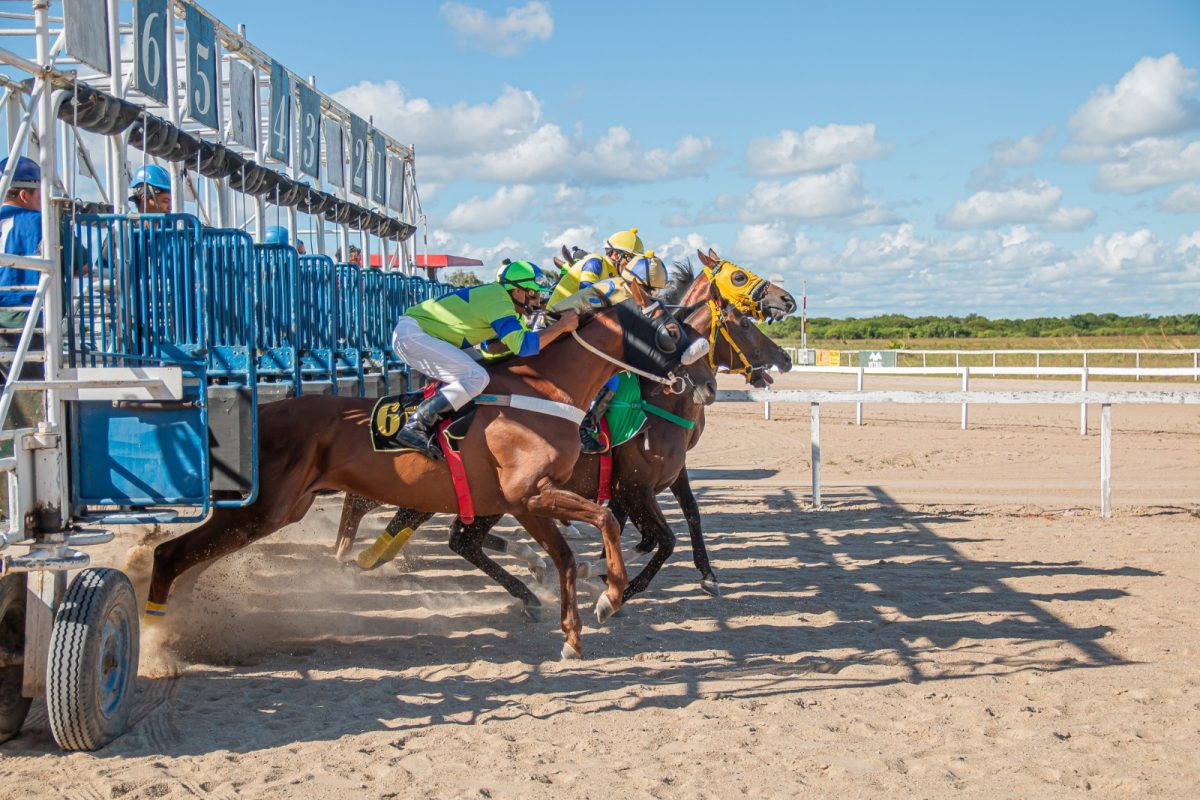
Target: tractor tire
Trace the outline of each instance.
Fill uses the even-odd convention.
[[[31,704],[31,698],[22,696],[23,670],[23,657],[25,641],[26,579],[24,574],[18,573],[0,577],[0,742],[4,742],[19,734]]]

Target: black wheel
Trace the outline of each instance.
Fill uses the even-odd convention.
[[[139,633],[136,597],[130,581],[121,571],[105,568],[88,568],[79,573],[70,585],[53,625],[47,674],[47,710],[52,733],[57,743],[65,750],[92,750],[100,748],[125,731],[132,705],[139,653]]]
[[[0,742],[7,741],[19,733],[31,704],[31,698],[22,696],[23,660],[25,636],[26,582],[24,573],[0,577]]]

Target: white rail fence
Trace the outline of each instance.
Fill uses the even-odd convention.
[[[869,367],[813,366],[793,368],[793,372],[841,374],[856,374],[856,391],[865,391],[865,376],[870,375],[903,376],[958,376],[961,380],[961,392],[970,391],[970,377],[1077,377],[1080,381],[1080,392],[1089,391],[1089,378],[1118,377],[1156,377],[1200,379],[1200,368],[1184,367],[1131,368],[1127,367],[1052,367],[1030,366],[1000,367],[951,366],[937,367]],[[1079,405],[1080,417],[1080,436],[1088,433],[1088,411],[1087,402]],[[967,429],[969,420],[968,403],[964,402],[961,409],[961,428]],[[862,425],[864,416],[863,403],[859,401],[856,405],[856,425]],[[769,401],[765,406],[765,414],[769,420]]]
[[[964,429],[967,404],[1097,404],[1101,406],[1101,438],[1100,471],[1101,515],[1106,518],[1111,517],[1112,433],[1111,406],[1123,404],[1159,404],[1200,405],[1200,392],[1165,391],[1079,392],[1035,391],[993,392],[967,391],[907,391],[897,390],[871,391],[791,390],[781,391],[759,390],[723,390],[718,393],[718,402],[764,402],[768,419],[770,403],[806,403],[810,405],[811,433],[812,504],[816,508],[821,508],[820,473],[820,404],[842,403],[961,404],[964,408]]]
[[[882,348],[887,352],[893,352],[900,356],[921,356],[922,367],[930,367],[930,361],[941,362],[949,366],[948,360],[953,357],[953,367],[971,366],[975,368],[987,367],[990,359],[990,368],[997,368],[1000,356],[1033,356],[1033,368],[1040,369],[1043,356],[1056,358],[1066,355],[1079,356],[1079,366],[1086,369],[1089,365],[1089,357],[1112,356],[1132,356],[1135,381],[1150,373],[1141,370],[1143,356],[1155,357],[1159,360],[1175,359],[1192,361],[1192,369],[1200,381],[1200,349],[1161,349],[1127,348],[1092,349],[1041,349],[959,350],[923,350]],[[848,360],[846,366],[853,366],[853,362],[860,352],[880,352],[876,350],[839,350],[839,366],[842,356]],[[798,348],[785,348],[796,359]]]

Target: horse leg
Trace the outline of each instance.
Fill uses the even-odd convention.
[[[558,529],[555,519],[522,515],[516,518],[525,529],[546,551],[556,566],[560,582],[561,627],[566,637],[561,653],[562,659],[577,659],[582,657],[581,636],[581,622],[576,599],[576,566],[573,552]]]
[[[656,542],[657,546],[653,556],[636,576],[631,579],[623,594],[623,599],[627,601],[647,588],[649,584],[672,553],[675,545],[675,537],[666,521],[651,489],[646,489],[638,494],[628,498],[627,506],[630,510],[633,522],[642,533]]]
[[[598,528],[603,534],[606,558],[608,565],[608,588],[598,599],[595,610],[598,622],[603,623],[620,608],[623,592],[628,580],[619,540],[620,532],[615,518],[609,509],[566,489],[554,485],[547,477],[538,486],[538,492],[526,500],[526,507],[531,515],[555,519],[564,516],[583,521]],[[567,545],[555,528],[556,538],[565,546]],[[574,594],[574,574],[572,574],[572,598]],[[574,573],[574,559],[572,555],[572,573]]]
[[[701,576],[701,589],[714,597],[720,597],[720,586],[711,567],[702,531],[700,511],[694,494],[691,489],[686,466],[670,487],[679,504],[688,526],[694,563]]]
[[[355,541],[358,528],[362,518],[368,513],[383,504],[374,500],[348,492],[345,496],[336,540],[336,558],[339,562],[344,560],[346,554]]]
[[[183,534],[160,544],[155,548],[147,611],[156,616],[163,616],[171,586],[178,577],[191,568],[234,552],[302,518],[314,502],[316,495],[310,492],[296,497],[289,506],[272,505],[262,497],[250,506],[239,508],[216,508],[206,522]]]
[[[656,547],[658,543],[653,533],[642,529],[635,521],[635,526],[641,536],[639,543],[634,548],[635,553],[642,554],[652,552]],[[613,512],[622,531],[630,515],[620,499],[614,498],[609,506]]]
[[[481,544],[482,548],[496,552],[506,553],[524,561],[530,572],[540,584],[545,580],[546,570],[546,562],[528,544],[518,541],[511,541],[490,532],[484,534]]]
[[[503,515],[479,516],[471,525],[464,525],[459,517],[452,522],[449,548],[461,556],[490,577],[523,603],[522,616],[529,621],[539,621],[538,609],[541,604],[537,597],[530,591],[526,585],[485,554],[482,549],[483,541],[492,527],[498,522]]]

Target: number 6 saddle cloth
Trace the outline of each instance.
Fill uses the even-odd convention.
[[[404,425],[415,407],[436,390],[437,384],[430,384],[425,389],[381,398],[376,402],[371,415],[370,433],[373,449],[377,452],[399,452],[413,449],[396,442],[395,436]],[[440,435],[442,430],[440,425],[438,440],[444,447],[448,443],[455,451],[469,428],[477,407],[472,401],[454,413],[444,435]]]

